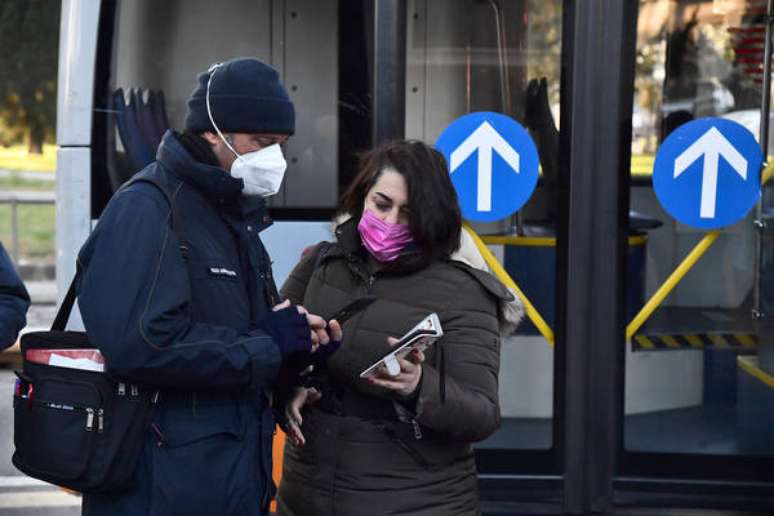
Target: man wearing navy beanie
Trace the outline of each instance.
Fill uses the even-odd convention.
[[[274,493],[271,456],[274,421],[269,401],[274,381],[282,364],[304,367],[320,345],[337,345],[342,339],[340,326],[280,300],[272,278],[271,262],[258,234],[271,224],[265,200],[279,190],[286,167],[281,146],[295,130],[294,107],[275,70],[256,58],[241,58],[214,65],[200,76],[188,103],[183,133],[167,131],[154,161],[112,197],[96,228],[79,253],[77,289],[80,310],[89,337],[103,353],[109,374],[122,381],[161,392],[141,453],[122,458],[137,465],[125,488],[115,492],[83,495],[84,516],[131,516],[150,514],[170,516],[264,516]]]
[[[295,129],[295,117],[293,104],[279,78],[276,70],[257,59],[242,58],[216,65],[198,77],[198,84],[188,101],[188,109],[184,124],[186,130],[196,133],[215,132],[215,128],[208,114],[206,106],[207,88],[209,83],[209,96],[213,117],[222,131],[241,133],[260,133],[292,135]]]
[[[211,155],[204,147],[202,159],[212,162],[213,156],[224,170],[229,170],[232,176],[244,182],[243,192],[247,195],[271,196],[279,190],[286,166],[280,147],[295,130],[295,116],[293,104],[279,78],[277,71],[257,59],[241,58],[221,64],[216,64],[198,77],[198,84],[188,101],[188,108],[184,124],[183,144],[194,149],[201,148],[201,143],[196,136],[205,140],[212,150]]]

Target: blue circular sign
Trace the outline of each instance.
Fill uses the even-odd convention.
[[[452,181],[458,196],[463,217],[468,220],[482,222],[496,221],[512,214],[520,209],[532,195],[538,181],[539,159],[537,149],[527,131],[516,121],[502,114],[491,112],[474,112],[466,115],[456,120],[445,129],[436,142],[436,146],[444,155],[448,163]]]
[[[703,118],[685,124],[673,131],[660,147],[656,155],[653,172],[653,188],[658,199],[666,211],[677,220],[689,226],[705,229],[714,229],[730,225],[743,218],[760,198],[760,173],[762,154],[754,136],[743,126],[735,122],[719,118]]]

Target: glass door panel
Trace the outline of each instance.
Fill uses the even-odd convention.
[[[771,275],[772,240],[768,229],[759,232],[755,219],[767,220],[770,204],[764,195],[763,215],[756,215],[756,208],[735,224],[722,228],[714,241],[707,231],[684,225],[667,214],[655,195],[651,177],[656,151],[671,132],[688,122],[708,116],[737,122],[759,137],[766,2],[644,0],[640,2],[637,42],[631,169],[630,218],[632,229],[642,241],[642,257],[628,260],[627,295],[638,311],[663,285],[675,286],[626,343],[626,372],[624,449],[646,460],[660,461],[665,472],[670,467],[663,454],[711,457],[762,457],[774,455],[774,440],[770,431],[774,416],[774,364],[762,360],[767,344],[763,329],[774,312],[769,302],[774,291]],[[668,279],[674,270],[702,242],[709,245],[683,277]],[[716,199],[722,203],[724,174],[731,174],[729,165],[721,160],[718,171],[721,177]],[[713,473],[696,469],[691,474],[700,479]],[[702,175],[702,164],[688,172]]]
[[[529,0],[500,1],[448,0],[415,0],[408,3],[407,37],[406,136],[432,142],[456,119],[470,112],[488,111],[506,114],[528,129],[538,149],[542,173],[537,190],[515,216],[493,223],[473,225],[516,283],[530,299],[550,327],[554,325],[556,228],[559,144],[560,78],[562,42],[562,2]],[[502,419],[501,430],[478,446],[479,450],[547,450],[553,448],[554,388],[554,343],[526,319],[514,335],[503,339],[501,345],[500,396]]]

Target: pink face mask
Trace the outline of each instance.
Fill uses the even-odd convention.
[[[364,245],[377,261],[388,262],[395,260],[413,239],[408,225],[389,223],[380,219],[365,208],[358,224],[358,230]]]

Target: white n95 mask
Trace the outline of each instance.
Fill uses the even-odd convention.
[[[243,179],[244,186],[242,191],[243,195],[268,197],[277,194],[280,188],[287,168],[287,164],[279,144],[273,144],[261,149],[240,155],[233,146],[223,134],[217,125],[212,115],[209,96],[211,82],[216,70],[221,65],[218,63],[210,68],[210,76],[207,83],[206,102],[208,116],[213,126],[222,140],[237,158],[232,164],[230,172],[231,177]]]
[[[230,149],[237,155],[237,159],[232,164],[230,173],[232,177],[242,179],[244,183],[243,195],[258,195],[264,197],[275,195],[279,190],[283,180],[287,165],[279,144],[273,144],[259,150],[240,155],[229,145]]]

